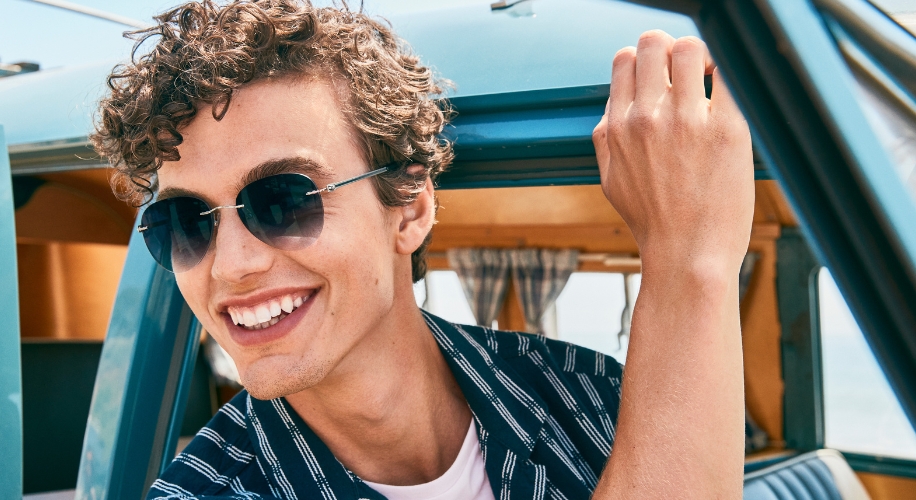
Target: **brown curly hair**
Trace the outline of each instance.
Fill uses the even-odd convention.
[[[101,101],[96,129],[90,138],[95,148],[115,169],[111,183],[118,197],[137,206],[150,202],[157,187],[156,172],[164,161],[179,160],[178,147],[182,142],[181,128],[191,122],[200,107],[211,107],[214,119],[220,120],[226,113],[234,90],[255,80],[305,75],[328,77],[342,82],[349,91],[341,104],[346,117],[357,132],[369,164],[376,166],[397,163],[400,167],[374,179],[381,203],[391,207],[411,204],[427,181],[433,182],[453,159],[452,144],[439,137],[451,113],[442,95],[449,82],[437,78],[385,24],[347,6],[317,8],[305,0],[238,0],[221,6],[211,0],[187,3],[156,17],[156,26],[124,34],[136,41],[130,64],[117,65],[107,79],[110,94]],[[425,256],[430,235],[412,256],[414,282],[426,274]],[[154,37],[159,39],[150,51],[138,56],[141,46]],[[415,163],[425,168],[408,170]]]

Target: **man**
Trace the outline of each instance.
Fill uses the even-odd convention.
[[[749,131],[717,72],[713,72],[713,98],[706,100],[703,79],[713,68],[704,44],[695,38],[674,39],[662,32],[649,32],[614,57],[611,100],[593,135],[606,196],[631,227],[640,249],[643,276],[621,396],[622,367],[610,358],[553,340],[448,323],[416,308],[411,284],[425,274],[424,254],[435,215],[434,181],[451,159],[451,146],[438,137],[447,119],[434,99],[441,85],[385,26],[360,13],[284,0],[264,0],[229,4],[189,3],[163,15],[142,37],[160,37],[152,52],[113,73],[94,143],[119,171],[121,193],[135,200],[157,196],[142,216],[140,230],[156,260],[175,273],[181,292],[199,320],[236,362],[245,390],[224,407],[153,485],[149,498],[588,498],[737,498],[741,497],[744,413],[737,274],[749,241],[754,191]]]

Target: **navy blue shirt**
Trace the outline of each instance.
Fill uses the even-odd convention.
[[[614,359],[587,349],[529,334],[495,331],[484,327],[456,325],[426,313],[427,322],[472,411],[476,424],[487,476],[497,499],[581,499],[590,497],[612,449],[620,397],[622,367]],[[257,400],[243,391],[218,412],[152,486],[148,499],[232,498],[307,499],[385,499],[344,466],[283,398],[267,401]]]

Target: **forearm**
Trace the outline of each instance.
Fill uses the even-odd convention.
[[[612,454],[593,498],[740,498],[742,483],[744,403],[737,270],[734,265],[712,262],[690,264],[677,261],[652,263],[644,258],[642,285],[634,313],[623,383],[617,435]]]

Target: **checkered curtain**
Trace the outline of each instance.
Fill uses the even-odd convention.
[[[557,250],[543,249],[514,249],[507,251],[514,281],[522,306],[528,332],[543,334],[541,319],[548,308],[553,305],[565,286],[570,276],[578,267],[578,250],[572,249]]]
[[[450,267],[456,271],[477,323],[482,326],[491,327],[498,315],[504,300],[508,284],[509,259],[505,253],[498,249],[476,248],[457,248],[446,251]]]

